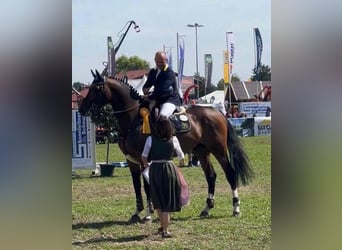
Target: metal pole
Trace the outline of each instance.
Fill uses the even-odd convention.
[[[197,34],[197,29],[198,25],[199,24],[195,23],[195,36],[196,52],[196,73],[197,83],[199,87],[199,80],[198,65],[198,49]],[[197,100],[199,100],[199,89],[201,88],[198,88],[197,93]]]
[[[196,74],[197,84],[199,87],[199,80],[198,63],[198,48],[197,33],[197,29],[198,27],[202,27],[205,26],[197,23],[196,23],[192,25],[189,24],[186,26],[191,27],[195,27],[195,35],[196,51]],[[199,88],[197,88],[197,100],[199,100]]]
[[[176,33],[177,37],[176,35],[176,41],[177,55],[177,72],[179,75],[179,60],[180,62],[179,57],[179,35],[180,34]]]

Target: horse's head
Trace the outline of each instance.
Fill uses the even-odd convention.
[[[105,92],[105,86],[104,79],[96,69],[96,74],[91,70],[92,76],[93,74],[94,79],[92,83],[89,88],[87,96],[80,101],[79,108],[79,113],[84,116],[85,115],[89,115],[89,110],[90,112],[91,108],[95,106],[100,107],[104,106],[108,101],[107,100]]]

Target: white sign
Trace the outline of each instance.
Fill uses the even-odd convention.
[[[95,169],[96,162],[95,147],[95,125],[91,122],[89,117],[85,117],[81,116],[77,110],[72,110],[72,169],[81,168],[90,168]]]
[[[240,104],[240,112],[248,114],[247,115],[247,117],[253,117],[253,115],[259,117],[265,117],[266,115],[267,108],[270,107],[271,109],[271,102],[243,102],[241,103]]]

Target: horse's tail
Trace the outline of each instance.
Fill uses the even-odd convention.
[[[230,159],[230,161],[236,173],[237,179],[237,184],[239,184],[239,179],[240,179],[243,185],[248,185],[249,181],[254,175],[253,171],[250,165],[250,162],[246,153],[234,128],[231,124],[229,120],[227,118],[228,136],[227,140]]]

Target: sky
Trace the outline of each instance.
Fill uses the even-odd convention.
[[[217,0],[157,0],[140,1],[126,0],[117,1],[107,0],[96,1],[92,0],[72,0],[72,82],[88,83],[93,80],[89,69],[97,69],[101,72],[104,68],[103,62],[107,61],[107,37],[111,36],[114,44],[120,40],[120,35],[127,29],[126,22],[133,21],[140,26],[140,32],[136,33],[132,26],[118,51],[116,58],[124,55],[128,57],[135,56],[147,61],[151,67],[155,67],[154,58],[155,52],[161,50],[165,47],[171,47],[172,52],[173,68],[176,69],[177,53],[177,33],[184,36],[185,46],[184,75],[191,76],[196,72],[196,49],[195,28],[187,27],[187,25],[197,23],[205,26],[197,28],[198,60],[198,73],[204,77],[204,54],[212,54],[213,63],[212,80],[214,86],[223,76],[223,51],[227,49],[226,40],[226,32],[233,32],[235,50],[232,73],[237,75],[242,80],[248,80],[252,74],[252,70],[255,65],[255,45],[253,28],[259,28],[262,37],[263,47],[261,63],[271,67],[271,0],[241,0],[237,1]]]

